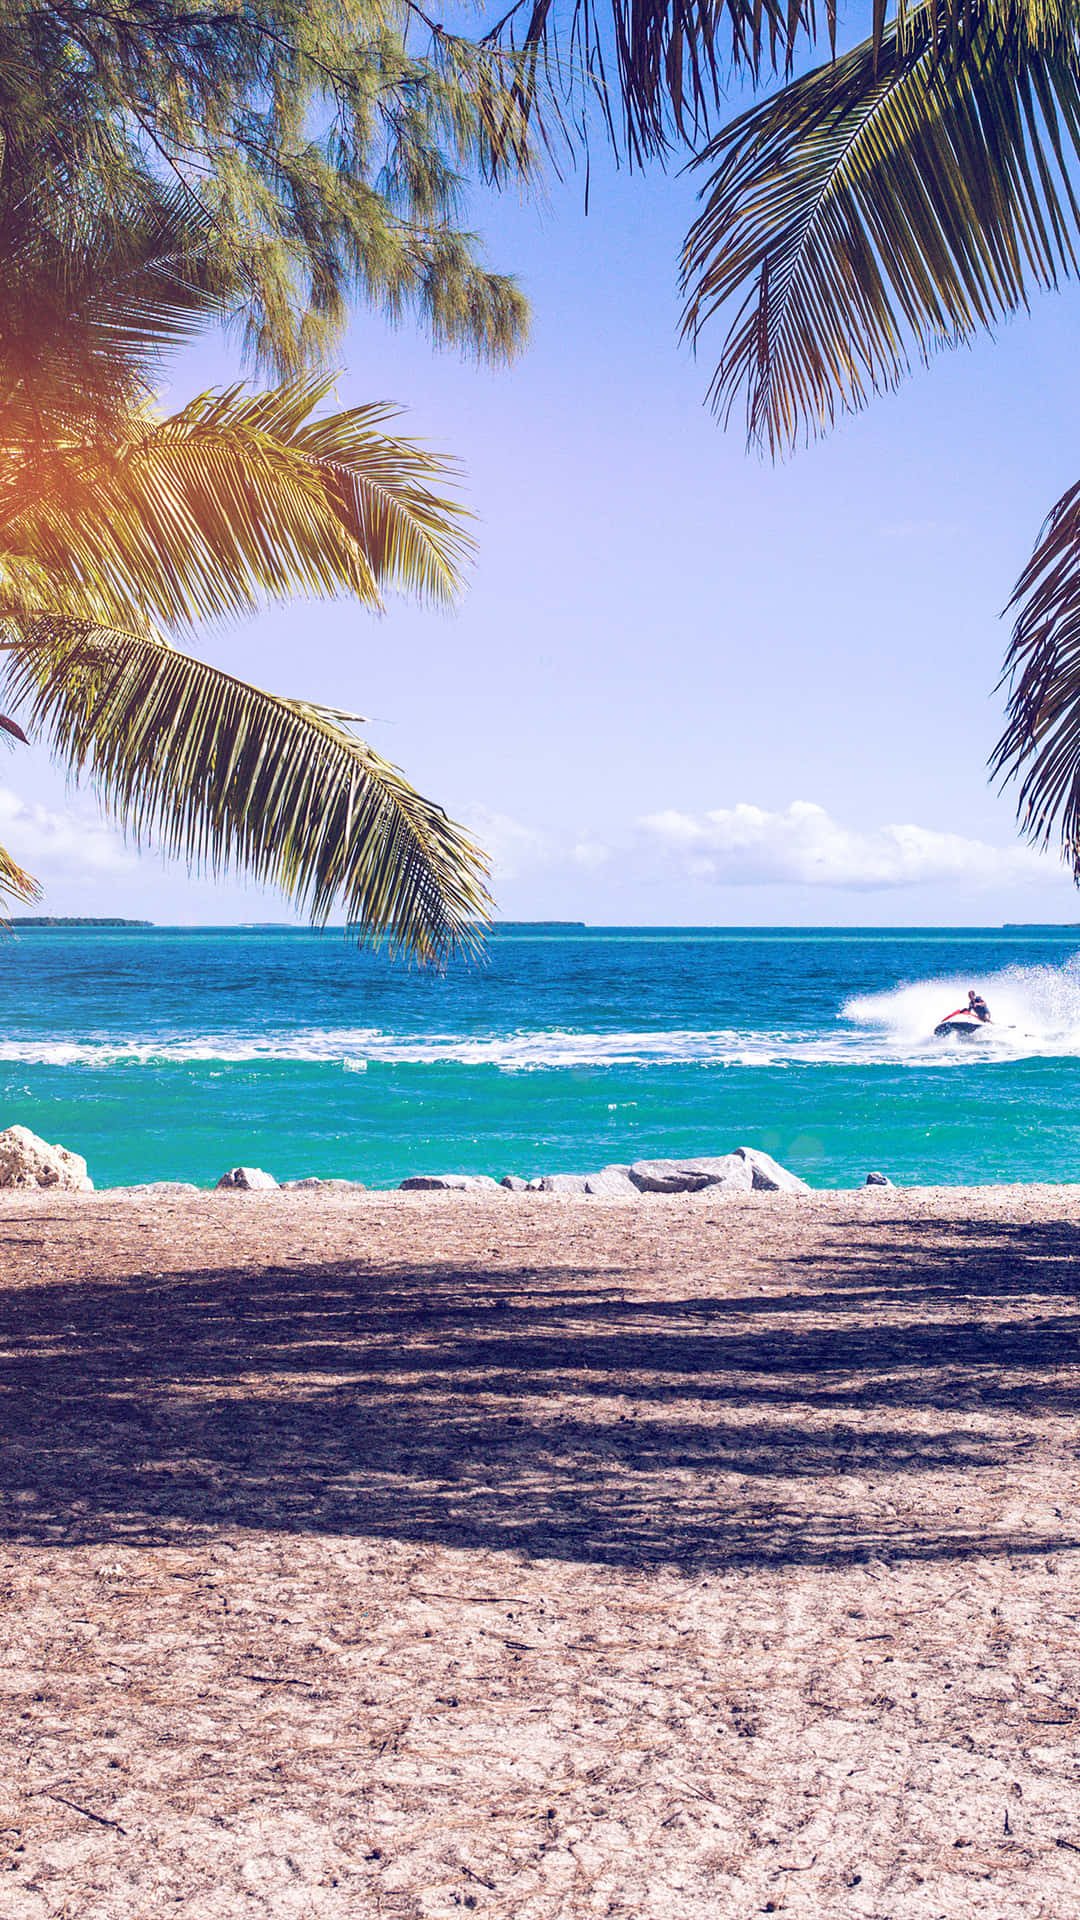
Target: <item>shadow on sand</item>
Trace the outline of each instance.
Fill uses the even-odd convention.
[[[328,1265],[213,1270],[5,1290],[0,1359],[0,1522],[9,1542],[52,1544],[189,1540],[219,1529],[266,1528],[504,1548],[571,1560],[649,1566],[956,1558],[985,1551],[1021,1554],[1080,1544],[1066,1515],[1060,1533],[1035,1537],[972,1523],[936,1490],[935,1475],[964,1472],[999,1488],[1035,1443],[1040,1415],[1076,1415],[1080,1231],[1067,1226],[961,1227],[952,1219],[906,1226],[862,1220],[834,1245],[788,1262],[792,1292],[668,1300],[626,1296],[609,1271]],[[847,1476],[910,1490],[896,1515],[865,1513]]]

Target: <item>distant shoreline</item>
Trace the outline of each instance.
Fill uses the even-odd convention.
[[[9,918],[8,925],[14,928],[87,928],[96,929],[109,928],[140,929],[152,929],[156,923],[147,920],[112,917],[32,916],[17,916]]]
[[[591,937],[626,934],[692,936],[702,938],[784,938],[827,937],[836,939],[901,938],[947,934],[959,937],[999,936],[1004,933],[1080,938],[1080,922],[1010,922],[955,925],[943,922],[913,925],[752,923],[729,924],[598,922],[551,920],[494,920],[484,930],[488,936]],[[289,922],[156,922],[146,919],[115,916],[4,916],[0,924],[12,930],[111,930],[152,931],[169,934],[283,934],[325,937],[355,936],[359,930],[346,922],[318,926]]]

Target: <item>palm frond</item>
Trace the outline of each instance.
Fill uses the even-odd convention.
[[[346,717],[312,704],[273,696],[150,638],[46,619],[8,624],[0,681],[76,778],[89,779],[111,815],[138,844],[154,843],[199,871],[241,871],[281,889],[320,923],[338,906],[363,937],[426,961],[441,962],[455,947],[475,947],[490,906],[484,857],[468,835],[355,735]]]
[[[38,444],[59,424],[69,431],[73,419],[93,423],[146,394],[164,353],[226,314],[239,288],[239,270],[232,270],[227,251],[216,245],[213,224],[178,183],[163,185],[148,179],[115,204],[71,194],[69,182],[45,166],[12,170],[10,155],[4,154],[5,192],[0,207],[0,253],[5,265],[0,290],[0,439]]]
[[[1080,883],[1080,482],[1066,492],[1051,511],[1009,605],[1018,610],[1002,679],[1009,687],[1007,725],[991,759],[991,772],[1007,782],[1019,781],[1017,804],[1021,826],[1030,839],[1046,847],[1056,833]]]
[[[172,628],[204,618],[252,611],[265,595],[350,593],[371,608],[381,607],[383,590],[394,587],[445,605],[460,591],[461,566],[470,548],[462,508],[427,484],[448,476],[448,466],[409,440],[382,431],[393,410],[375,405],[314,417],[332,382],[307,378],[250,397],[239,390],[203,396],[161,423],[139,415],[117,420],[113,444],[58,448],[0,474],[8,562],[40,567],[46,576],[86,595],[84,617],[140,629],[153,620]]]
[[[639,164],[664,153],[674,140],[694,142],[705,134],[723,103],[732,71],[744,71],[756,79],[765,68],[789,65],[800,42],[809,45],[818,31],[819,17],[815,0],[610,0],[610,7],[593,0],[574,0],[565,8],[554,0],[518,0],[488,32],[543,56],[546,77],[561,75],[565,92],[579,103],[582,135],[587,135],[588,108],[597,102],[613,142]],[[826,0],[823,9],[830,45],[835,43],[836,0]]]
[[[0,897],[4,896],[29,903],[41,898],[41,889],[38,883],[24,871],[4,848],[0,845]]]
[[[1076,270],[1080,209],[1069,173],[1080,150],[1080,63],[1075,19],[1036,35],[999,8],[976,10],[962,50],[947,50],[948,7],[932,0],[847,56],[798,80],[736,120],[693,163],[711,169],[702,209],[683,250],[684,330],[696,343],[729,302],[734,302],[709,395],[725,419],[744,394],[749,435],[776,452],[832,425],[839,411],[860,409],[872,394],[896,385],[916,358],[974,336]]]

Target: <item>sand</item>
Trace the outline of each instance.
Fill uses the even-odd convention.
[[[1080,1914],[1080,1526],[1077,1411],[1080,1187],[999,1188],[601,1202],[538,1196],[232,1194],[180,1199],[5,1195],[0,1204],[0,1596],[0,1915],[3,1920],[343,1920],[363,1916],[737,1916],[776,1913],[903,1920]]]

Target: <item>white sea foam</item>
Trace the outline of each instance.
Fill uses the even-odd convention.
[[[844,1004],[840,1017],[882,1047],[890,1057],[915,1061],[941,1058],[943,1051],[966,1060],[1028,1056],[1052,1057],[1080,1055],[1080,955],[1060,966],[1010,967],[992,975],[945,975],[905,984],[887,992],[853,997]],[[965,1040],[944,1043],[932,1039],[933,1027],[949,1013],[966,1005],[968,992],[973,987],[987,999],[992,1017],[991,1026],[979,1035],[977,1046]]]
[[[244,1033],[133,1037],[119,1044],[115,1039],[0,1041],[0,1061],[67,1066],[100,1066],[157,1062],[242,1064],[287,1061],[332,1064],[348,1072],[363,1072],[372,1064],[489,1067],[504,1071],[594,1066],[761,1063],[780,1050],[811,1043],[810,1036],[753,1034],[731,1030],[704,1032],[694,1030],[583,1032],[556,1030],[496,1035],[431,1034],[421,1037],[352,1029],[310,1029],[252,1035]]]
[[[480,1035],[449,1033],[415,1036],[354,1027],[131,1035],[122,1042],[102,1033],[78,1039],[0,1040],[0,1062],[96,1068],[154,1063],[234,1065],[285,1062],[323,1064],[354,1073],[373,1065],[461,1066],[519,1072],[563,1068],[697,1066],[734,1069],[825,1064],[864,1066],[877,1063],[966,1067],[1025,1056],[1080,1056],[1080,958],[1059,967],[1009,968],[995,975],[943,975],[847,1000],[829,1031],[749,1028],[581,1031],[555,1029]],[[933,1027],[945,1014],[965,1003],[970,985],[985,993],[994,1019],[977,1044],[934,1040]]]

